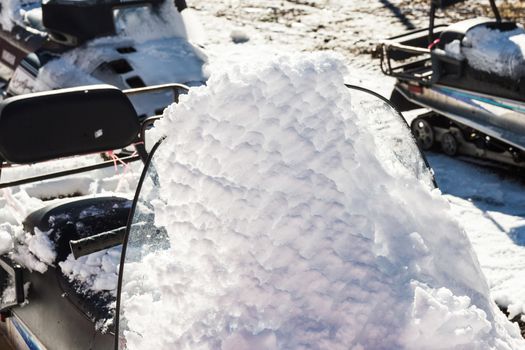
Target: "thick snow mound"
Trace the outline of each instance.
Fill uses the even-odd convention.
[[[500,76],[507,77],[518,80],[525,75],[525,30],[521,27],[508,31],[502,31],[481,26],[478,26],[468,31],[462,42],[462,52],[472,67],[486,72],[493,73]]]
[[[448,205],[437,190],[432,190],[426,182],[383,163],[384,145],[375,141],[373,128],[362,113],[352,113],[352,100],[342,78],[346,72],[341,60],[331,54],[311,54],[234,64],[224,71],[215,71],[206,87],[196,88],[167,110],[155,129],[169,135],[154,159],[159,183],[155,196],[143,198],[154,207],[156,226],[166,228],[171,247],[144,255],[140,262],[136,262],[137,252],[129,247],[123,287],[121,325],[128,349],[515,349],[525,345],[516,327],[507,321],[490,299],[487,284],[466,235],[448,213]]]

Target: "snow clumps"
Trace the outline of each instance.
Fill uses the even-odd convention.
[[[463,41],[463,51],[469,62],[474,68],[502,76],[518,79],[525,75],[525,30],[521,26],[509,31],[502,31],[481,26],[477,26],[467,32],[466,36]]]
[[[8,254],[13,260],[32,271],[45,272],[49,266],[53,265],[56,255],[53,242],[48,238],[51,231],[47,232],[43,232],[35,228],[33,233],[25,232],[23,228],[22,222],[30,212],[36,209],[41,201],[37,199],[31,198],[23,191],[18,191],[13,194],[10,189],[4,189],[0,194],[0,255]]]
[[[79,282],[83,292],[87,293],[92,292],[109,292],[112,296],[116,296],[116,290],[118,278],[118,265],[120,260],[121,250],[121,245],[113,248],[103,250],[75,259],[72,254],[69,254],[66,260],[58,263],[63,274],[72,282]]]
[[[238,44],[245,43],[249,41],[250,39],[250,37],[243,31],[239,29],[234,29],[236,30],[232,30],[230,34],[230,37],[233,43]]]
[[[344,83],[345,67],[339,57],[327,53],[276,57],[258,62],[241,62],[214,72],[206,87],[193,88],[179,103],[168,108],[155,130],[169,135],[153,159],[159,182],[156,198],[148,201],[154,208],[156,226],[166,228],[170,247],[141,255],[129,248],[124,273],[120,329],[128,349],[515,349],[525,346],[517,327],[506,320],[489,296],[489,290],[467,236],[448,213],[449,207],[438,191],[414,176],[383,165],[378,155],[384,145],[375,142],[370,123],[359,113],[352,113],[352,100]]]
[[[520,26],[512,30],[504,31],[493,29],[483,25],[478,25],[468,31],[462,41],[455,40],[445,45],[445,50],[450,56],[460,60],[466,58],[470,66],[478,70],[517,80],[525,76],[525,29]]]

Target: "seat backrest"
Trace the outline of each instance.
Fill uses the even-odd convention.
[[[137,140],[140,129],[137,113],[129,100],[121,90],[109,85],[97,85],[93,86],[56,90],[42,93],[35,93],[9,98],[0,103],[0,159],[11,163],[26,164],[59,158],[118,149],[128,146]]]
[[[71,46],[79,45],[86,41],[99,37],[114,35],[116,30],[114,20],[114,9],[122,7],[148,5],[156,5],[160,4],[165,0],[93,0],[89,1],[67,0],[49,0],[42,3],[42,14],[43,24],[49,33],[51,38],[60,43]]]

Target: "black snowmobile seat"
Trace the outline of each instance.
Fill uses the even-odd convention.
[[[74,46],[79,45],[86,41],[99,37],[115,35],[116,31],[114,20],[114,9],[121,7],[148,5],[158,5],[165,0],[85,0],[81,1],[75,0],[48,0],[42,3],[42,10],[43,24],[54,40],[66,45]]]
[[[65,89],[41,93],[36,93],[8,98],[0,103],[0,160],[21,164],[29,164],[64,157],[102,152],[126,147],[137,141],[140,130],[140,124],[135,110],[130,101],[122,91],[110,85],[97,85],[95,86]]]
[[[439,48],[444,50],[445,46],[455,40],[461,41],[469,30],[480,25],[485,25],[495,23],[494,20],[486,18],[472,18],[474,19],[469,19],[455,23],[449,26],[444,30],[440,33],[438,47]]]
[[[53,39],[67,45],[78,45],[90,39],[97,37],[111,35],[115,35],[115,28],[111,4],[94,1],[70,1],[50,0],[42,4],[43,25],[48,31]]]

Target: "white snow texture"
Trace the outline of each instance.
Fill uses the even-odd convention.
[[[482,25],[473,28],[468,31],[460,44],[459,40],[455,40],[445,46],[445,50],[449,55],[458,59],[466,58],[470,66],[474,68],[482,71],[517,80],[525,76],[525,30],[520,26],[513,30],[507,31],[501,31],[497,29],[491,29]]]
[[[71,253],[66,260],[58,263],[63,274],[68,277],[70,281],[77,281],[81,282],[85,292],[92,292],[107,291],[116,296],[116,292],[118,277],[118,269],[120,261],[121,249],[121,245],[113,248],[104,250],[75,259]]]
[[[351,113],[352,103],[342,78],[346,71],[342,61],[330,53],[275,57],[269,60],[233,64],[213,74],[206,87],[195,88],[176,105],[169,107],[155,129],[169,135],[154,159],[160,182],[159,197],[151,202],[155,209],[155,224],[167,230],[171,246],[164,250],[146,254],[140,262],[129,261],[125,266],[123,313],[127,349],[516,349],[525,346],[518,329],[497,310],[467,236],[449,214],[449,206],[437,190],[431,190],[426,182],[382,164],[379,154],[385,154],[372,135],[373,127],[358,113]]]

